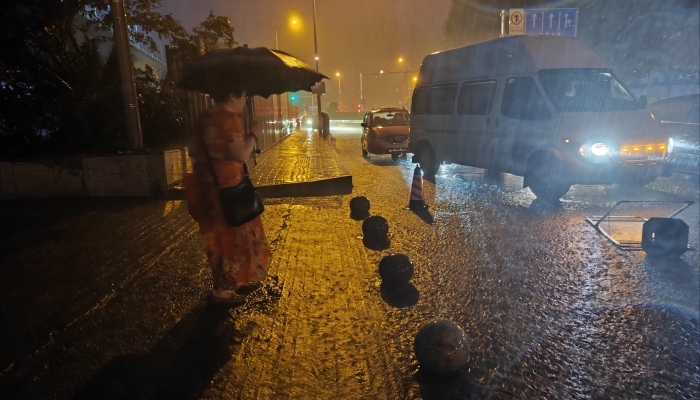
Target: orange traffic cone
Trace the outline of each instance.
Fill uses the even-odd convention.
[[[414,210],[417,209],[425,209],[426,207],[424,200],[423,191],[423,187],[422,176],[421,171],[419,166],[417,165],[414,171],[411,193],[410,197],[409,208]]]

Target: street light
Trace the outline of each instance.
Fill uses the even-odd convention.
[[[339,89],[338,96],[338,102],[340,106],[341,100],[341,85],[340,74],[338,71],[336,74],[336,77],[338,77],[338,85]]]
[[[313,14],[314,36],[314,47],[316,66],[316,71],[320,73],[319,66],[319,58],[317,46],[317,40],[316,17],[316,0],[313,0]],[[321,98],[322,94],[320,90],[317,90],[317,109],[319,133],[320,135],[323,131],[323,121],[321,113],[322,108],[321,105]],[[319,88],[322,86],[319,84]]]
[[[278,39],[278,28],[284,24],[280,24],[275,27],[275,36],[276,50],[279,50]],[[299,21],[295,19],[291,21],[292,26],[293,25],[296,25],[298,22]]]

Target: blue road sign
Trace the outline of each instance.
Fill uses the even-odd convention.
[[[541,35],[564,36],[576,37],[577,29],[577,22],[578,8],[562,8],[560,9],[525,9],[525,34],[530,36]]]

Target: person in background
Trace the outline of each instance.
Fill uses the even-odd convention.
[[[245,303],[245,296],[234,292],[241,286],[261,281],[266,278],[271,256],[269,245],[264,232],[260,215],[251,221],[240,226],[229,225],[222,211],[217,188],[214,183],[204,146],[209,153],[221,188],[238,185],[247,173],[247,168],[243,165],[252,152],[261,128],[255,121],[251,122],[251,133],[244,133],[241,116],[246,104],[245,92],[232,92],[212,93],[215,104],[202,113],[197,122],[190,139],[189,155],[194,159],[193,171],[198,191],[198,200],[196,216],[212,275],[212,289],[207,299],[209,307],[234,307]]]

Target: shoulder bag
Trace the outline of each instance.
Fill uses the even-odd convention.
[[[220,188],[218,180],[213,164],[213,162],[203,137],[201,137],[202,144],[212,176],[214,185],[218,188],[218,192],[222,210],[230,226],[239,226],[251,221],[264,212],[264,206],[262,200],[249,178],[247,166],[245,162],[243,163],[245,175],[240,183],[232,187]]]

